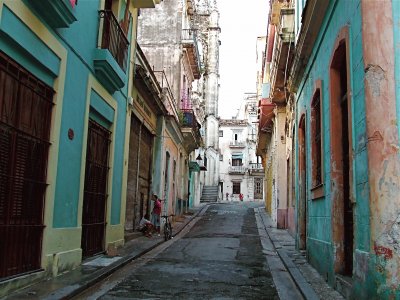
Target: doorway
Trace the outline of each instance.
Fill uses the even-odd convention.
[[[306,186],[307,188],[306,179],[306,172],[307,168],[306,161],[306,138],[305,140],[306,132],[306,127],[305,114],[300,119],[298,136],[299,134],[299,156],[298,160],[299,164],[299,210],[298,212],[299,216],[298,221],[299,243],[299,249],[305,250],[307,245],[307,199]]]
[[[332,220],[333,228],[333,240],[335,248],[337,249],[335,259],[335,272],[344,275],[352,276],[353,266],[354,227],[353,206],[351,199],[352,177],[352,150],[351,143],[352,139],[351,116],[351,103],[349,97],[349,91],[347,30],[343,30],[336,45],[331,64],[330,74],[331,92],[331,132],[336,133],[331,138],[331,169],[335,170],[332,174],[332,216],[337,216]]]
[[[82,219],[82,231],[81,244],[83,257],[89,257],[104,251],[104,241],[106,220],[107,189],[109,150],[111,132],[93,120],[89,120],[86,161],[84,192]]]
[[[50,135],[54,90],[32,74],[0,50],[0,279],[38,270],[41,268],[42,245],[44,225],[44,213],[46,198],[48,157],[51,143]]]

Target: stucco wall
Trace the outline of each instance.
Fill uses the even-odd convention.
[[[98,11],[101,7],[101,1],[84,1],[74,8],[73,12],[78,21],[73,23],[67,29],[56,29],[49,25],[30,5],[29,1],[0,1],[0,15],[1,31],[8,31],[8,39],[0,38],[1,49],[55,89],[50,152],[47,173],[47,181],[48,185],[46,194],[44,223],[46,227],[43,239],[42,267],[55,275],[61,271],[75,267],[81,260],[81,231],[83,192],[84,184],[88,121],[91,110],[109,123],[109,129],[112,133],[110,148],[107,211],[106,217],[108,225],[105,232],[106,248],[108,244],[118,245],[123,241],[122,214],[122,205],[124,181],[124,158],[125,144],[127,81],[123,88],[111,95],[96,78],[93,62],[94,51],[97,47],[99,28],[99,16]],[[73,139],[68,138],[69,128],[74,131]]]
[[[331,58],[333,54],[335,41],[341,29],[345,26],[349,26],[350,79],[351,91],[353,141],[351,141],[353,149],[353,175],[354,180],[353,191],[355,196],[354,215],[354,245],[356,254],[364,257],[370,249],[369,234],[369,193],[366,142],[366,127],[364,93],[364,69],[362,53],[362,37],[360,1],[335,1],[331,2],[322,25],[297,94],[297,127],[302,114],[306,112],[306,141],[307,149],[311,149],[310,138],[310,104],[314,90],[315,81],[319,79],[322,81],[321,93],[323,116],[323,141],[324,197],[311,201],[311,163],[307,164],[307,206],[308,210],[307,239],[307,249],[310,261],[328,280],[332,285],[334,281],[333,262],[335,250],[332,240],[331,164],[331,137],[335,132],[331,132],[329,71]],[[306,162],[312,162],[311,152],[307,151]],[[299,195],[299,187],[297,186],[295,195]],[[298,144],[296,144],[296,156],[298,156]],[[357,275],[357,266],[355,262],[354,267]],[[299,175],[297,171],[296,177],[298,182]]]

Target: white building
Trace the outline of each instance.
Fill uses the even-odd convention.
[[[219,123],[220,167],[220,199],[231,201],[239,201],[239,195],[243,194],[243,201],[251,201],[255,200],[260,201],[264,199],[263,194],[264,170],[261,162],[261,158],[256,156],[256,142],[257,134],[256,130],[257,112],[257,98],[255,94],[246,94],[243,105],[239,111],[237,116],[243,116],[243,119],[221,119]]]

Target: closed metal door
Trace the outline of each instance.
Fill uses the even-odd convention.
[[[45,200],[48,155],[50,143],[49,141],[54,91],[10,58],[0,51],[0,278],[5,278],[33,271],[39,270],[41,266],[42,239],[44,226],[43,219]]]
[[[89,124],[87,144],[86,166],[85,177],[84,194],[82,218],[82,235],[81,244],[84,257],[92,256],[104,251],[104,236],[106,221],[107,186],[108,170],[109,172],[108,162],[110,138],[110,132],[105,128],[90,119]]]

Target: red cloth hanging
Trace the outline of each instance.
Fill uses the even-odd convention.
[[[73,9],[77,3],[77,0],[70,0],[70,2]]]

